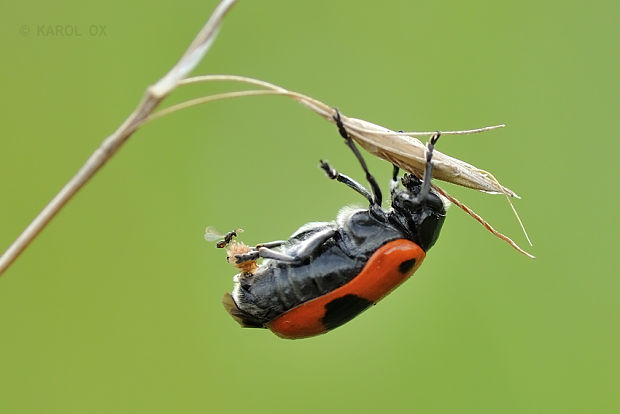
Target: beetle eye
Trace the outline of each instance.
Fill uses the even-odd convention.
[[[431,193],[429,193],[426,197],[424,201],[424,204],[429,207],[433,210],[441,211],[445,210],[445,207],[443,202],[440,197],[435,194]]]

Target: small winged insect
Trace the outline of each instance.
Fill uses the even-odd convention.
[[[208,226],[205,231],[204,237],[207,241],[211,242],[219,239],[223,239],[217,242],[216,247],[219,248],[223,248],[230,244],[234,237],[238,237],[238,233],[241,233],[245,230],[241,229],[236,229],[229,232],[225,234],[218,232],[214,227]]]
[[[239,248],[235,247],[234,232],[226,234],[218,247],[228,246],[228,260],[242,271],[233,278],[234,288],[231,294],[226,294],[223,299],[224,306],[234,319],[244,327],[267,328],[283,338],[296,339],[322,334],[344,324],[380,300],[403,282],[418,269],[430,248],[436,243],[445,218],[447,202],[431,185],[433,151],[440,134],[433,135],[427,144],[425,169],[422,177],[407,173],[399,180],[399,168],[394,164],[391,185],[391,209],[381,208],[382,194],[380,187],[368,169],[362,156],[341,121],[340,115],[337,111],[334,119],[341,135],[365,172],[370,189],[332,168],[327,162],[321,161],[321,167],[329,178],[341,182],[361,195],[369,202],[369,208],[343,209],[334,222],[313,222],[304,225],[288,239]],[[215,235],[210,233],[209,239],[216,240]],[[262,264],[257,266],[256,261],[263,258]],[[241,267],[250,264],[246,270]]]
[[[227,254],[226,260],[245,274],[253,274],[258,267],[256,260],[250,260],[238,263],[236,261],[235,256],[246,254],[252,250],[252,248],[241,242],[233,239],[245,230],[241,229],[236,229],[224,234],[223,234],[210,226],[206,228],[204,238],[210,242],[217,241],[216,246],[218,248],[226,248]]]

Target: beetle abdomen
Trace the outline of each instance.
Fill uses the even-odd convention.
[[[331,245],[318,256],[315,260],[297,265],[270,260],[264,262],[255,274],[251,275],[238,274],[235,278],[236,283],[232,295],[239,309],[266,323],[287,311],[301,304],[334,290],[350,281],[364,266],[364,261],[359,259],[346,256],[337,245]]]
[[[377,250],[366,263],[361,272],[344,285],[312,300],[305,302],[277,317],[268,323],[267,327],[281,337],[292,339],[302,338],[322,334],[343,324],[352,319],[371,305],[376,303],[407,279],[421,265],[426,253],[416,244],[406,239],[399,239],[388,243]]]

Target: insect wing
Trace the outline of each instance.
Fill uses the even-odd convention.
[[[218,231],[215,228],[211,226],[207,226],[205,230],[204,235],[205,240],[209,242],[213,242],[224,238],[225,236],[224,234]]]

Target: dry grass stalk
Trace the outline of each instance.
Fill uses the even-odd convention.
[[[6,270],[64,206],[122,146],[129,138],[143,123],[164,98],[193,70],[207,52],[215,39],[224,16],[237,0],[222,0],[182,57],[163,78],[153,85],[147,88],[144,96],[136,108],[116,131],[106,138],[78,171],[60,191],[35,218],[0,258],[0,276]]]

